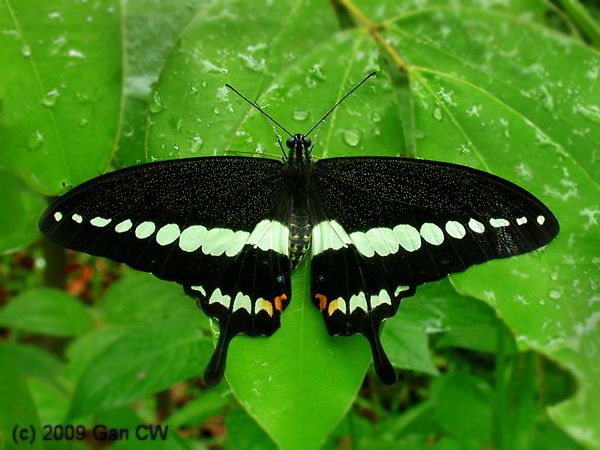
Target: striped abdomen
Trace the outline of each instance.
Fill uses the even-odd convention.
[[[311,235],[311,228],[308,215],[292,213],[290,224],[289,255],[291,263],[291,268],[293,271],[304,256],[310,245]]]

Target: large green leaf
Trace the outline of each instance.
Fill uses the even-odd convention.
[[[457,162],[485,169],[517,182],[542,198],[557,215],[561,223],[561,234],[548,248],[535,254],[486,264],[453,278],[461,292],[483,299],[492,305],[517,335],[517,342],[547,354],[569,367],[577,377],[579,388],[575,398],[552,409],[552,417],[580,442],[600,448],[600,430],[596,419],[600,413],[600,390],[595,382],[598,365],[594,357],[599,339],[597,289],[593,276],[597,271],[599,240],[596,220],[600,190],[591,177],[598,177],[599,165],[595,163],[594,150],[600,141],[597,106],[600,102],[600,85],[593,82],[600,70],[600,55],[577,42],[536,25],[502,14],[463,9],[455,10],[442,8],[401,18],[388,24],[389,37],[394,43],[393,52],[404,60],[409,74],[414,101],[414,127],[418,130],[417,155],[429,158]],[[575,65],[583,70],[570,70]]]
[[[0,4],[0,57],[3,67],[0,73],[0,95],[3,115],[0,121],[0,163],[21,177],[38,191],[47,194],[55,194],[63,190],[65,186],[78,184],[104,171],[111,154],[119,122],[121,90],[121,31],[119,2],[115,0],[100,2],[77,2],[58,5],[42,0],[23,2],[7,0]]]
[[[124,79],[124,97],[122,109],[122,122],[116,155],[119,164],[125,166],[137,164],[144,161],[144,141],[147,111],[152,98],[151,92],[153,84],[157,82],[164,63],[178,36],[201,6],[205,4],[207,0],[173,0],[166,2],[159,0],[128,0],[122,2],[123,8],[124,34],[123,38],[125,55],[123,63]]]
[[[12,437],[16,426],[18,430],[26,429],[27,446],[33,449],[40,449],[42,440],[37,435],[35,440],[29,440],[32,436],[30,427],[34,429],[37,434],[40,430],[39,418],[29,389],[12,351],[6,351],[6,346],[0,346],[0,390],[0,443],[3,449],[11,450],[21,448],[23,441],[15,442]],[[19,431],[16,436],[22,436]]]
[[[198,329],[190,327],[174,320],[167,320],[162,322],[155,322],[150,326],[143,324],[125,329],[115,341],[109,344],[90,362],[79,378],[69,414],[69,418],[77,418],[93,412],[121,406],[146,395],[160,391],[183,379],[195,376],[200,373],[209,355],[210,340]]]
[[[8,174],[8,172],[0,169],[0,190],[3,196],[3,205],[0,211],[0,253],[9,252],[15,250],[28,244],[36,238],[39,234],[37,223],[38,219],[47,204],[42,197],[29,189],[21,182]]]
[[[85,306],[77,299],[60,290],[47,288],[40,288],[27,291],[11,300],[0,311],[0,325],[10,327],[15,329],[58,336],[74,336],[89,330],[92,325],[92,319]]]

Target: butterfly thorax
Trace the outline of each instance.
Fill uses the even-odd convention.
[[[296,267],[305,255],[310,245],[311,235],[311,222],[308,207],[308,192],[309,182],[312,170],[312,163],[310,155],[311,141],[303,135],[297,134],[288,139],[286,144],[289,149],[286,171],[287,171],[287,180],[289,187],[289,194],[291,198],[291,211],[289,217],[289,231],[290,235],[289,244],[289,254],[292,270]]]

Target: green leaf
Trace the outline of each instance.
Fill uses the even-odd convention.
[[[491,391],[488,385],[481,379],[465,373],[453,373],[442,376],[434,381],[432,392],[435,404],[435,415],[445,431],[463,442],[463,445],[473,448],[482,448],[491,441],[492,422]]]
[[[269,450],[277,448],[265,433],[252,419],[244,410],[238,408],[230,412],[226,417],[226,424],[229,443],[229,448],[232,450]]]
[[[112,325],[128,325],[135,323],[152,321],[177,320],[183,322],[190,322],[186,325],[192,327],[197,325],[207,323],[205,318],[192,299],[184,294],[180,285],[163,281],[151,275],[135,271],[128,271],[124,277],[110,287],[103,299],[100,308],[105,322]]]
[[[394,366],[402,369],[415,370],[434,375],[438,375],[438,370],[432,362],[428,344],[428,336],[425,328],[421,327],[420,324],[412,322],[405,317],[400,309],[399,314],[391,320],[387,320],[382,333],[382,342],[391,361]]]
[[[218,415],[224,408],[232,403],[233,399],[229,390],[222,387],[200,392],[198,397],[189,401],[182,407],[174,412],[168,417],[167,421],[169,425],[175,428],[179,428],[185,426],[193,427],[204,422],[210,417]]]
[[[57,336],[75,336],[92,328],[92,320],[85,306],[77,299],[59,290],[47,288],[40,288],[26,291],[8,302],[0,312],[0,325],[26,331]]]
[[[23,344],[2,342],[0,345],[0,352],[11,356],[25,377],[31,377],[46,381],[59,388],[65,387],[62,380],[64,369],[64,365],[62,361],[52,354],[35,346]]]
[[[594,357],[600,337],[594,276],[597,266],[599,239],[595,229],[600,191],[596,182],[600,169],[591,151],[600,141],[597,106],[600,102],[600,85],[594,82],[600,72],[600,55],[579,43],[542,27],[507,15],[485,11],[441,8],[400,18],[388,24],[388,36],[394,43],[394,54],[406,63],[414,99],[414,126],[418,131],[417,154],[425,158],[450,161],[484,169],[516,182],[543,199],[557,215],[561,224],[561,234],[546,249],[533,254],[485,264],[452,278],[460,292],[487,301],[517,335],[517,343],[547,354],[572,370],[577,377],[579,388],[574,398],[551,409],[551,416],[578,441],[590,446],[600,447],[600,430],[596,419],[600,413],[600,389],[595,381],[598,366]],[[582,70],[569,70],[575,66]]]
[[[146,395],[160,391],[179,381],[200,374],[210,354],[210,342],[200,330],[173,320],[153,322],[151,327],[144,324],[133,326],[121,332],[119,338],[107,346],[87,365],[78,382],[69,414],[69,418],[77,418],[93,412],[121,406]]]
[[[112,152],[112,147],[118,128],[121,91],[121,43],[120,2],[109,0],[101,3],[83,2],[58,5],[41,0],[33,0],[26,3],[8,0],[0,4],[0,59],[3,63],[3,69],[0,73],[0,93],[3,117],[0,123],[0,163],[22,178],[39,192],[52,195],[64,190],[65,186],[78,184],[104,171]]]
[[[160,71],[179,34],[203,5],[208,2],[204,0],[180,0],[164,2],[157,0],[130,0],[122,4],[125,30],[124,88],[123,117],[116,156],[120,165],[129,166],[144,161],[144,142],[147,110],[152,98],[151,91],[152,85],[158,81]]]
[[[36,433],[40,430],[39,420],[33,400],[23,376],[11,352],[6,352],[4,346],[0,346],[0,380],[0,443],[3,449],[11,450],[21,448],[23,442],[15,443],[12,439],[13,428],[18,425],[22,428],[30,426],[34,428]],[[41,439],[37,439],[32,441],[27,440],[27,447],[34,449],[38,449],[42,448],[40,444]],[[30,433],[27,437],[31,437]]]
[[[302,263],[294,275],[294,299],[282,316],[282,327],[270,338],[255,338],[239,337],[232,340],[226,375],[234,393],[248,412],[268,433],[281,448],[318,448],[351,406],[370,360],[370,353],[366,341],[360,336],[330,338],[327,334],[319,311],[309,302],[308,277],[308,264]]]
[[[46,205],[43,198],[26,187],[20,182],[12,177],[4,170],[0,170],[0,190],[3,196],[3,205],[0,211],[0,254],[10,252],[23,247],[30,243],[40,235],[37,226],[37,222]]]

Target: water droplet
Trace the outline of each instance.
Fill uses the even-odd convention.
[[[356,147],[360,142],[360,137],[361,139],[359,132],[356,130],[345,130],[343,133],[343,139],[346,144],[352,147]]]
[[[75,95],[75,100],[79,103],[86,103],[90,101],[90,99],[87,93],[83,92],[77,92]]]
[[[576,105],[573,109],[580,114],[588,120],[596,123],[600,123],[600,107],[596,105],[586,105],[588,106],[580,105]]]
[[[27,139],[27,146],[32,150],[36,150],[43,146],[44,141],[44,137],[42,133],[38,130],[36,130],[30,134]]]
[[[85,118],[81,118],[79,122],[79,126],[82,128],[86,126],[87,126],[88,122],[89,121]]]
[[[174,144],[172,148],[174,149],[172,150],[179,151],[180,149],[180,148],[179,144]]]
[[[266,60],[263,58],[257,59],[252,55],[247,55],[238,53],[238,57],[242,60],[243,65],[247,68],[255,72],[264,72],[266,69]]]
[[[64,36],[60,36],[51,43],[49,47],[49,54],[52,56],[56,55],[60,52],[67,42],[66,36],[62,35]]]
[[[199,90],[198,88],[194,86],[190,86],[188,92],[187,91],[187,96],[195,96],[198,94]]]
[[[45,106],[50,108],[54,107],[57,102],[60,95],[57,89],[53,89],[45,93],[41,100],[41,104]]]
[[[371,114],[371,118],[373,122],[380,122],[382,118],[380,114],[376,112],[374,112]]]
[[[295,109],[293,112],[292,117],[294,120],[299,121],[304,121],[308,118],[309,114],[308,111],[304,110]]]
[[[439,105],[435,107],[433,111],[433,116],[435,120],[441,121],[443,118],[442,110],[440,106]]]
[[[219,108],[215,106],[213,109],[213,113],[216,115],[219,115],[220,114],[220,110]]]
[[[166,149],[166,145],[167,144],[164,143],[160,144],[160,146],[161,150],[165,150]]]
[[[204,141],[204,140],[199,134],[195,134],[191,136],[191,140],[190,151],[191,153],[195,153],[202,148]]]
[[[155,91],[153,95],[153,99],[150,105],[149,109],[150,113],[154,114],[158,114],[166,109],[162,102],[162,101],[158,92],[159,91]]]
[[[23,44],[21,48],[21,54],[25,57],[30,57],[32,52],[30,46],[26,44]]]
[[[206,88],[208,83],[207,82],[205,79],[203,82],[202,80],[201,86],[204,88]]]
[[[317,83],[317,82],[315,79],[308,77],[305,79],[305,83],[308,88],[312,88],[316,87]]]

